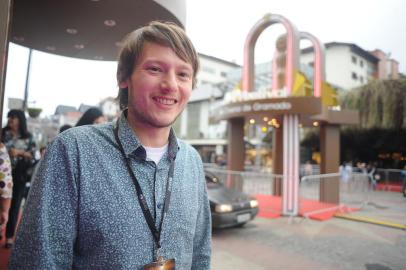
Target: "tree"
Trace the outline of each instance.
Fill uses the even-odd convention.
[[[340,151],[341,161],[348,161],[379,162],[380,166],[386,167],[399,168],[406,162],[406,79],[399,80],[374,81],[364,86],[345,92],[340,95],[340,106],[343,108],[358,110],[360,115],[360,126],[341,127],[340,142]],[[318,131],[313,130],[308,132],[302,142],[302,146],[318,152],[319,146],[319,136]]]
[[[340,95],[340,104],[342,108],[358,110],[360,114],[360,128],[393,128],[395,129],[406,128],[406,79],[400,80],[381,80],[373,81],[361,87],[345,92]]]

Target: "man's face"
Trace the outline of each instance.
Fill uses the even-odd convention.
[[[171,125],[182,111],[188,102],[192,90],[193,70],[192,65],[179,58],[171,48],[154,43],[146,42],[143,47],[143,49],[131,75],[125,82],[120,83],[121,88],[128,87],[128,114],[129,122],[144,126],[158,128],[165,128]]]

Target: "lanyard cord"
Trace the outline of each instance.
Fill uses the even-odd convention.
[[[169,206],[171,194],[171,190],[169,186],[172,181],[174,173],[174,158],[170,160],[170,165],[167,179],[165,196],[164,205],[162,211],[161,219],[158,230],[156,227],[155,223],[152,217],[151,212],[148,207],[146,200],[138,181],[131,167],[130,160],[125,154],[124,149],[118,135],[118,131],[119,121],[117,120],[116,128],[114,130],[114,135],[119,147],[119,149],[125,161],[127,169],[134,183],[136,190],[139,203],[146,221],[159,250],[161,247],[160,238],[161,236],[162,226],[164,219],[166,213],[167,213]]]

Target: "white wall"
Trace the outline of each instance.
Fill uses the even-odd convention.
[[[341,88],[348,90],[365,84],[368,82],[368,65],[372,64],[363,57],[351,51],[351,47],[347,45],[340,45],[336,46],[330,47],[326,50],[325,56],[326,67],[326,81]],[[304,64],[308,64],[313,62],[313,53],[302,54],[300,61]],[[353,64],[352,58],[354,56],[357,62]],[[357,76],[353,79],[353,72]]]
[[[215,139],[224,137],[226,130],[226,123],[220,123],[212,126],[209,122],[210,109],[213,102],[210,100],[218,95],[219,90],[213,88],[215,84],[226,81],[226,74],[231,70],[237,68],[235,64],[227,62],[203,55],[199,54],[200,68],[197,78],[198,81],[196,87],[192,93],[191,102],[200,102],[200,116],[197,121],[199,121],[199,131],[202,132],[205,139]],[[188,113],[188,108],[186,108],[181,116],[181,122],[180,135],[187,139],[188,137],[187,131]]]
[[[206,101],[202,102],[201,107],[200,120],[199,118],[200,124],[200,130],[203,134],[203,137],[206,138],[211,138],[210,134],[209,133],[209,118],[210,102]]]
[[[197,86],[207,83],[211,83],[212,84],[221,82],[226,80],[225,74],[230,70],[236,67],[232,64],[227,64],[226,62],[218,61],[209,57],[207,57],[203,55],[199,55],[200,64],[200,68],[199,72],[197,76],[198,81]]]

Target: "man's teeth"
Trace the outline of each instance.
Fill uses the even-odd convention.
[[[175,103],[175,100],[173,99],[157,98],[156,97],[156,101],[165,105],[171,105]]]

